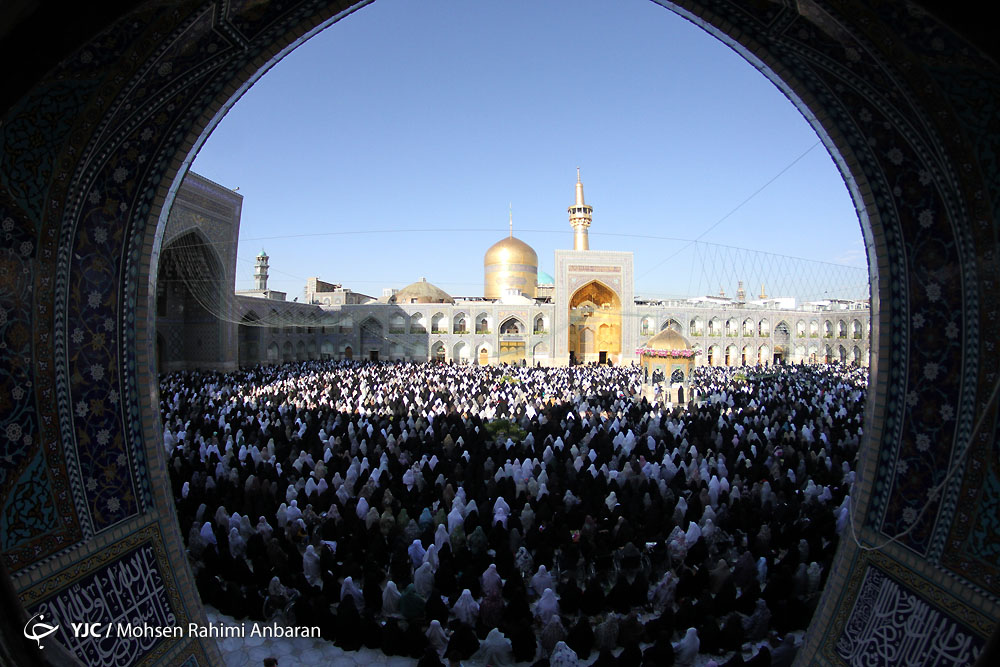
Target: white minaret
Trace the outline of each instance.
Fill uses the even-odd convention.
[[[574,230],[574,251],[589,250],[588,229],[592,221],[592,207],[586,204],[584,200],[583,186],[580,176],[580,170],[578,166],[577,171],[578,179],[576,185],[576,192],[575,203],[568,208],[570,223]]]
[[[262,291],[267,291],[268,269],[268,257],[263,248],[256,258],[255,271],[254,275],[255,281],[255,290]]]

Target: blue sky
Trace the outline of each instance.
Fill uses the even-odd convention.
[[[271,287],[298,297],[310,275],[378,297],[383,287],[401,287],[423,276],[454,295],[481,295],[483,252],[508,232],[508,205],[512,206],[515,235],[536,248],[541,270],[552,272],[554,249],[573,247],[566,209],[573,201],[576,167],[581,168],[587,201],[594,207],[591,249],[634,250],[637,295],[674,296],[706,291],[705,282],[723,282],[727,293],[735,289],[726,252],[709,246],[698,251],[675,239],[694,239],[716,224],[703,241],[865,268],[862,238],[856,211],[834,163],[803,116],[772,83],[728,47],[680,17],[647,0],[567,0],[484,2],[468,0],[379,0],[326,29],[275,65],[228,113],[201,150],[192,169],[244,195],[236,289],[252,286],[253,258],[263,246],[271,258]],[[774,182],[729,214],[779,173]],[[765,278],[747,275],[750,285]],[[710,255],[712,267],[698,263]]]

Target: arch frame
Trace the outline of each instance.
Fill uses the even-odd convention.
[[[958,509],[956,499],[987,488],[997,475],[987,462],[997,418],[995,406],[984,405],[998,371],[985,304],[998,301],[996,243],[990,223],[998,196],[993,138],[977,125],[968,90],[997,91],[997,68],[927,14],[848,0],[792,7],[681,0],[675,10],[737,49],[803,109],[843,172],[860,211],[873,280],[872,377],[881,397],[869,403],[854,517],[859,541],[870,546],[908,530],[904,538],[873,554],[843,543],[814,623],[825,625],[827,633],[808,632],[801,656],[833,663],[851,643],[851,612],[878,571],[932,600],[948,619],[980,639],[998,617],[996,596],[984,584],[999,566],[975,547],[975,531],[997,527],[980,512]],[[86,45],[36,83],[4,117],[4,154],[41,160],[55,168],[17,172],[16,188],[6,179],[0,205],[17,241],[35,239],[38,245],[26,259],[34,292],[18,291],[9,316],[25,324],[35,344],[31,376],[38,401],[25,422],[38,437],[13,452],[22,469],[45,466],[64,494],[48,498],[43,484],[29,501],[53,506],[68,521],[58,526],[21,526],[28,536],[2,550],[23,606],[32,611],[52,600],[51,574],[74,566],[79,576],[62,581],[66,591],[114,566],[112,554],[145,554],[167,588],[166,602],[179,621],[204,619],[187,566],[170,567],[184,546],[176,531],[158,438],[150,299],[155,296],[155,267],[164,216],[187,166],[206,134],[258,76],[307,36],[363,5],[294,1],[245,16],[233,4],[170,8],[144,4],[89,42],[103,57]],[[79,402],[105,401],[114,392],[111,427],[130,466],[97,494],[87,491],[83,476],[103,469],[102,457],[79,438],[104,426],[77,414]],[[69,335],[92,311],[108,312],[119,346],[87,351]],[[922,506],[929,477],[913,470],[948,470],[951,463],[961,466],[920,523],[909,529],[905,510]],[[123,243],[107,245],[88,237],[105,219],[90,198],[93,193],[127,204],[111,220],[123,230]],[[171,661],[218,662],[213,645],[188,639],[156,649]],[[30,145],[20,130],[58,103],[61,118],[87,118],[85,123],[38,126],[41,147]],[[95,268],[98,261],[115,270],[97,273],[111,286],[89,307],[90,283],[71,299],[69,286]],[[97,362],[116,370],[115,379],[83,386],[75,372]],[[913,382],[933,362],[956,370],[944,382],[930,389]],[[956,332],[929,356],[926,331],[942,331],[954,315]],[[153,158],[139,167],[122,146],[130,141]],[[924,452],[912,445],[919,433],[931,433],[940,447]],[[940,40],[951,59],[945,64],[928,44]],[[879,460],[906,461],[909,477]],[[125,502],[111,511],[105,501],[118,491]],[[906,325],[919,312],[926,324],[922,332]],[[971,441],[972,423],[981,417],[986,427]],[[37,442],[57,443],[43,453]],[[82,74],[99,83],[87,89]],[[932,187],[918,187],[923,172]],[[934,246],[935,258],[919,250]],[[210,41],[223,51],[206,51]]]

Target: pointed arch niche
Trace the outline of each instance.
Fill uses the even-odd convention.
[[[569,302],[569,318],[570,324],[569,347],[571,357],[575,362],[584,363],[611,361],[617,365],[621,359],[622,319],[621,299],[615,291],[599,281],[594,280],[584,285],[574,292]]]

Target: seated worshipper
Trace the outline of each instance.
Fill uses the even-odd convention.
[[[770,628],[771,613],[764,598],[756,600],[756,607],[752,615],[744,621],[744,628],[747,640],[759,640],[765,638]]]
[[[321,573],[320,562],[320,556],[316,551],[314,546],[310,544],[306,548],[306,550],[302,557],[303,571],[305,578],[309,585],[316,588],[322,588],[323,581]]]
[[[494,563],[490,563],[487,569],[483,572],[481,580],[481,590],[485,596],[495,591],[500,592],[503,586],[503,582]]]
[[[540,634],[540,644],[543,650],[546,655],[551,654],[557,643],[564,641],[567,636],[567,632],[558,615],[553,615],[548,622],[544,625]]]
[[[417,663],[417,667],[446,667],[444,663],[441,661],[439,653],[431,647],[427,647],[424,653],[418,661]]]
[[[397,586],[394,581],[390,580],[387,583],[382,595],[382,606],[381,610],[383,615],[392,617],[399,614],[399,606],[400,594]]]
[[[505,637],[497,628],[493,628],[481,643],[479,649],[473,658],[484,665],[505,665],[512,663],[512,649],[510,640]]]
[[[580,663],[577,654],[564,642],[560,641],[556,645],[549,657],[549,663],[550,667],[577,667]]]
[[[545,565],[539,565],[538,570],[531,580],[531,590],[534,596],[541,596],[546,589],[551,589],[553,586],[553,580],[551,574],[548,573]]]
[[[372,614],[366,612],[361,617],[361,640],[364,647],[371,649],[380,650],[387,655],[396,655],[399,648],[399,641],[400,633],[398,628],[398,622],[394,619],[390,619],[392,625],[397,626],[393,631],[387,630],[376,620]]]
[[[503,614],[505,607],[501,589],[496,589],[483,597],[480,603],[479,622],[480,626],[484,628],[490,628],[499,627],[503,622]]]
[[[411,559],[412,566],[414,569],[418,568],[423,564],[426,551],[418,538],[412,541],[412,543],[408,549],[408,553]]]
[[[694,663],[699,651],[700,644],[697,632],[695,628],[688,628],[684,636],[679,643],[673,646],[676,667],[693,667]]]
[[[347,595],[340,603],[337,610],[337,635],[336,644],[346,651],[356,651],[360,649],[362,644],[361,637],[361,619],[356,607],[353,596]]]
[[[789,632],[784,637],[781,643],[771,651],[771,667],[791,667],[799,649],[796,645],[794,636]]]
[[[591,665],[591,667],[618,667],[618,662],[613,653],[608,649],[602,649],[599,653],[597,658]]]
[[[406,621],[414,622],[424,617],[425,610],[425,600],[416,591],[414,584],[408,584],[399,600],[399,612]]]
[[[426,636],[429,646],[435,650],[439,655],[443,655],[448,643],[449,637],[448,633],[444,629],[440,621],[435,619],[431,621],[426,632]]]
[[[580,605],[580,609],[582,613],[588,616],[596,616],[605,611],[605,597],[602,585],[597,581],[591,581],[584,590],[581,596]]]
[[[593,649],[595,639],[594,632],[589,619],[582,615],[569,631],[566,642],[571,647],[578,658],[585,660],[589,658]]]
[[[290,600],[291,594],[288,588],[283,585],[278,577],[273,576],[268,586],[268,594],[271,599],[270,607],[276,610],[284,608]]]
[[[400,633],[398,642],[399,646],[400,655],[405,655],[415,660],[420,658],[428,647],[428,641],[424,629],[421,625],[414,623],[400,624],[405,625],[405,629]]]
[[[349,597],[353,598],[354,604],[356,609],[364,609],[364,597],[362,592],[353,581],[352,576],[347,576],[342,583],[340,597],[341,603],[345,598]]]
[[[633,610],[621,620],[619,627],[619,633],[618,642],[620,646],[628,646],[633,644],[637,645],[641,641],[644,630],[643,626],[638,619],[638,612]]]
[[[676,659],[670,636],[670,632],[666,631],[661,631],[657,636],[654,643],[643,652],[643,665],[674,665]]]
[[[478,651],[480,643],[473,629],[465,624],[459,623],[454,629],[445,652],[446,658],[450,660],[467,660]]]
[[[553,616],[559,615],[559,604],[556,598],[555,594],[551,588],[545,588],[541,597],[535,605],[534,615],[543,627],[550,621]]]
[[[443,597],[433,592],[428,598],[425,606],[424,615],[425,620],[437,619],[443,623],[447,623],[451,613]]]
[[[616,614],[609,614],[605,619],[595,627],[594,632],[596,645],[599,650],[606,649],[613,651],[618,648],[619,620]]]
[[[429,563],[422,563],[416,570],[414,574],[413,583],[418,594],[425,599],[429,597],[434,588],[434,573]]]
[[[453,607],[452,611],[458,619],[464,624],[470,627],[475,627],[479,612],[479,605],[474,599],[469,589],[464,589]]]

